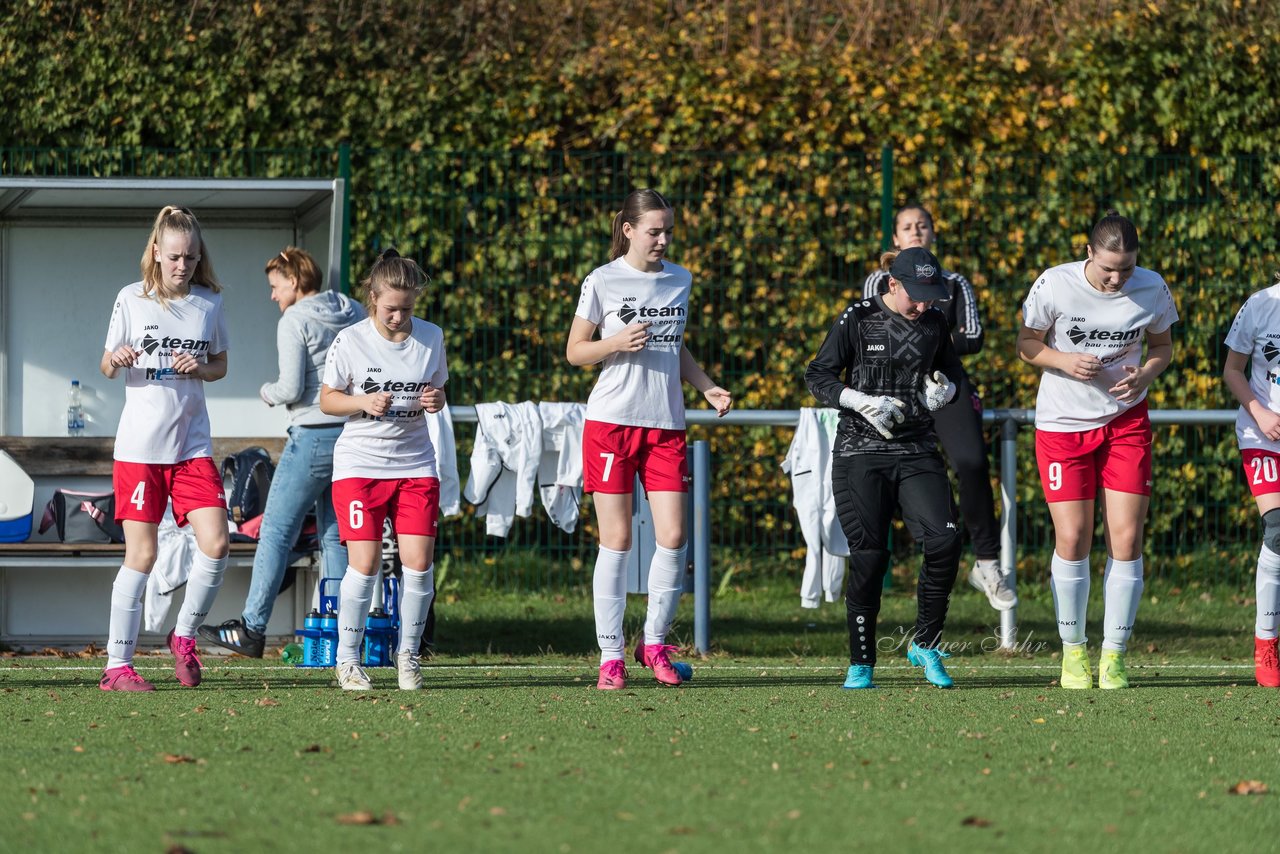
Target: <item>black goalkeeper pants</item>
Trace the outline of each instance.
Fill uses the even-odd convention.
[[[850,549],[850,564],[846,584],[847,621],[850,639],[850,661],[854,664],[874,664],[876,660],[876,628],[884,577],[890,562],[888,539],[894,513],[900,506],[907,529],[924,552],[917,593],[918,611],[913,640],[920,646],[930,648],[937,645],[944,625],[951,591],[957,574],[961,543],[949,481],[939,453],[897,455],[866,453],[834,458],[832,481],[837,512]]]

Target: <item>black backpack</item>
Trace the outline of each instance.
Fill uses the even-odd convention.
[[[268,452],[262,447],[252,446],[226,457],[222,465],[222,478],[227,501],[228,517],[238,524],[262,514],[265,508],[268,494],[275,467]]]

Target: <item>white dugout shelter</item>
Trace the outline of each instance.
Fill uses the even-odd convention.
[[[200,221],[216,274],[223,287],[230,340],[227,377],[206,388],[213,434],[216,439],[283,437],[288,421],[282,407],[269,408],[257,397],[260,384],[277,378],[276,327],[280,312],[270,298],[263,270],[267,261],[289,244],[306,249],[318,260],[329,288],[341,289],[344,185],[341,179],[142,179],[34,177],[0,179],[0,441],[25,441],[29,453],[39,454],[40,439],[47,437],[49,449],[66,444],[66,405],[71,380],[80,380],[86,418],[85,445],[98,449],[113,438],[125,397],[123,382],[106,380],[98,370],[114,297],[122,286],[140,279],[139,263],[155,214],[168,203],[190,208]],[[22,644],[100,639],[105,638],[110,587],[118,556],[14,556],[0,549],[0,641]],[[109,477],[68,473],[54,477],[36,476],[35,521],[55,488],[109,491]],[[238,615],[248,584],[247,560],[234,560],[210,622]],[[280,600],[268,629],[271,634],[291,634],[301,603]],[[33,533],[32,541],[51,539]]]

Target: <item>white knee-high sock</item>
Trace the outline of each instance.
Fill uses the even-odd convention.
[[[361,659],[361,645],[364,637],[366,621],[369,614],[375,585],[380,577],[377,573],[367,576],[348,566],[340,584],[338,616],[338,646],[335,656],[336,663],[359,663]]]
[[[1256,611],[1255,634],[1258,638],[1272,639],[1277,637],[1277,630],[1280,623],[1280,557],[1264,544],[1261,548],[1257,565],[1256,590]]]
[[[601,664],[614,660],[625,659],[624,646],[623,621],[626,603],[626,570],[630,551],[617,551],[600,546],[593,574],[593,599],[597,640],[601,653]]]
[[[205,620],[221,586],[228,558],[224,556],[220,558],[212,558],[204,554],[197,547],[186,587],[183,603],[175,627],[175,634],[182,637],[194,638],[198,628]]]
[[[1054,551],[1051,563],[1051,587],[1060,637],[1063,643],[1081,644],[1086,642],[1085,623],[1090,585],[1090,570],[1088,557],[1071,562],[1062,558]]]
[[[146,587],[148,574],[131,569],[122,565],[113,584],[112,591],[109,624],[107,669],[130,665],[133,658],[142,617],[141,599]]]
[[[1131,561],[1115,560],[1108,557],[1104,574],[1104,607],[1103,648],[1122,652],[1126,650],[1128,640],[1132,632],[1144,585],[1143,577],[1144,569],[1142,557]]]
[[[402,566],[403,582],[400,605],[400,635],[397,651],[418,654],[427,621],[427,617],[434,595],[434,564],[423,571],[418,571]]]
[[[657,545],[650,566],[648,578],[648,600],[644,630],[645,644],[663,644],[675,618],[683,583],[686,548],[670,549]]]

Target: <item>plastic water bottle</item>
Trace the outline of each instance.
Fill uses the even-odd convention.
[[[66,414],[67,422],[67,435],[75,437],[84,435],[85,420],[80,382],[72,379],[69,394]]]
[[[300,666],[304,665],[304,654],[303,647],[295,642],[285,645],[282,651],[282,658],[285,664]]]

